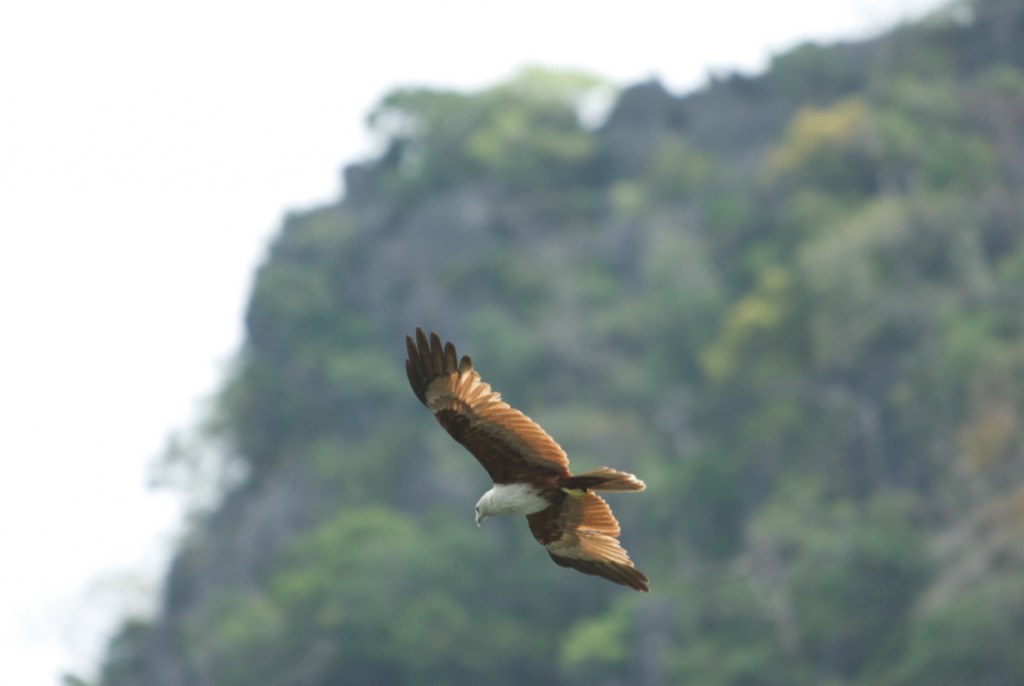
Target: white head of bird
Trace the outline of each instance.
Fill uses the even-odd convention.
[[[526,515],[535,513],[545,509],[551,505],[550,501],[542,496],[535,487],[526,483],[513,483],[511,484],[497,484],[482,495],[476,505],[476,523],[479,527],[481,522],[489,516],[510,515]]]

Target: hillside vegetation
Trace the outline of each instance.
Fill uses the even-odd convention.
[[[777,57],[766,74],[719,76],[699,91],[676,97],[652,81],[620,90],[600,125],[579,116],[608,85],[590,76],[534,70],[478,93],[405,88],[386,97],[368,120],[383,145],[379,158],[346,168],[346,195],[329,205],[287,216],[258,273],[246,316],[247,337],[207,424],[171,445],[164,474],[196,491],[224,479],[216,505],[200,508],[170,567],[157,616],[127,619],[110,645],[96,686],[191,686],[443,684],[960,685],[1024,684],[1024,21],[1020,3],[992,0],[971,3],[864,43],[801,47]],[[631,556],[652,581],[649,597],[553,565],[520,518],[473,523],[473,504],[490,483],[478,463],[444,433],[407,387],[403,338],[418,325],[453,340],[504,398],[542,424],[566,449],[577,471],[608,465],[635,473],[649,485],[645,494],[610,497]]]

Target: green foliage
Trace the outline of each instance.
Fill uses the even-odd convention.
[[[581,166],[586,166],[595,153],[595,140],[581,122],[581,110],[590,94],[609,87],[594,77],[577,72],[555,72],[527,68],[516,77],[477,96],[421,89],[399,90],[386,97],[369,117],[370,126],[380,135],[398,145],[402,156],[391,183],[397,196],[411,199],[460,183],[483,177],[523,190],[572,181]]]
[[[477,575],[486,555],[501,555],[497,547],[470,533],[467,518],[456,521],[448,514],[423,521],[384,507],[344,508],[294,544],[262,594],[240,593],[226,596],[192,627],[192,639],[201,658],[220,683],[289,682],[374,684],[384,675],[391,684],[462,683],[492,671],[493,684],[517,683],[512,674],[551,675],[554,664],[553,646],[530,628],[526,616],[510,616],[507,605],[520,601],[514,580],[525,576],[515,572],[506,579],[508,598],[475,606],[469,600],[502,579]],[[543,656],[543,660],[533,665],[523,662]]]
[[[543,178],[549,178],[563,167],[570,174],[594,154],[594,139],[582,128],[577,109],[579,98],[598,85],[598,80],[570,74],[560,80],[549,72],[530,71],[522,73],[518,78],[491,91],[488,106],[492,108],[485,124],[468,136],[465,143],[467,156],[497,177],[516,185],[531,185]]]
[[[713,560],[731,557],[740,549],[746,514],[741,465],[727,456],[718,454],[706,455],[702,454],[692,457],[679,467],[678,484],[679,503],[676,513],[695,550],[703,556]]]
[[[580,676],[591,674],[596,677],[610,668],[627,662],[629,655],[629,642],[631,630],[631,608],[629,603],[619,602],[612,611],[598,617],[586,618],[576,623],[566,634],[561,646],[560,662],[564,673]]]
[[[878,110],[874,125],[879,139],[879,162],[885,176],[884,183],[944,189],[960,188],[975,189],[983,188],[994,180],[996,155],[985,135],[969,122],[969,111],[963,99],[971,96],[951,82],[940,78],[925,80],[908,78],[893,80],[882,99],[883,107]]]
[[[696,574],[680,586],[675,604],[677,610],[675,644],[666,662],[673,683],[690,683],[698,681],[716,686],[729,686],[753,684],[783,685],[803,683],[801,664],[788,653],[787,641],[780,637],[780,629],[774,625],[764,600],[749,582],[732,574]]]
[[[120,626],[108,644],[106,653],[102,664],[98,683],[113,686],[124,686],[144,681],[146,673],[145,651],[147,640],[151,635],[152,628],[148,623],[137,619],[129,619]],[[69,675],[66,686],[82,686],[82,680]]]
[[[699,191],[710,178],[714,169],[714,163],[710,156],[698,149],[685,139],[677,137],[666,139],[654,152],[643,180],[643,186],[653,197],[654,201],[667,202],[683,200],[693,193]]]
[[[790,98],[800,101],[818,102],[857,89],[858,84],[864,80],[863,68],[854,52],[841,46],[823,46],[811,43],[807,43],[773,58],[770,76],[773,85]]]
[[[860,195],[875,190],[875,143],[870,126],[871,114],[868,106],[862,99],[853,97],[826,109],[806,108],[797,112],[783,142],[770,157],[765,171],[766,179],[787,178],[791,184],[805,188],[825,187],[833,191],[840,189]]]
[[[792,631],[802,653],[825,672],[844,679],[871,672],[874,660],[885,660],[903,637],[907,612],[928,577],[924,542],[914,527],[905,502],[883,494],[863,503],[829,497],[820,484],[802,478],[782,485],[774,498],[752,522],[751,545],[754,566],[763,569],[761,582],[770,592],[778,594],[791,615]]]
[[[1024,655],[1019,649],[1019,637],[1024,618],[1024,578],[1017,572],[996,576],[968,591],[940,609],[927,613],[915,621],[909,644],[900,661],[884,682],[896,686],[908,686],[925,683],[937,686],[952,686],[967,683],[980,683],[1009,684],[1020,682],[1024,677]]]
[[[787,271],[780,267],[771,267],[762,272],[754,291],[734,304],[727,314],[718,339],[702,355],[703,369],[712,381],[727,380],[742,372],[753,372],[769,376],[784,372],[789,365],[788,357],[794,352],[790,348],[790,314],[793,308],[793,279]],[[764,356],[761,352],[776,348],[778,355]]]

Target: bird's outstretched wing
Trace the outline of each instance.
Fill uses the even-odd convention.
[[[467,355],[459,359],[452,343],[442,344],[437,334],[432,332],[428,340],[422,329],[417,328],[415,341],[407,336],[408,358],[405,362],[409,381],[415,394],[434,414],[440,424],[477,458],[495,483],[510,483],[538,477],[569,476],[568,459],[562,448],[537,424],[522,413],[502,401],[500,395],[481,379]]]
[[[643,592],[649,592],[649,579],[635,567],[617,539],[621,529],[607,503],[595,493],[587,491],[582,496],[569,494],[545,510],[526,516],[533,536],[546,548],[556,564],[601,577]]]

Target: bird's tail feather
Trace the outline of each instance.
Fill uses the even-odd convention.
[[[562,482],[562,487],[573,490],[577,489],[625,492],[632,492],[643,491],[646,487],[643,481],[631,474],[606,467],[568,477]]]

